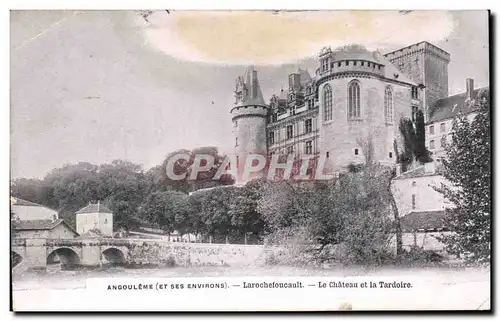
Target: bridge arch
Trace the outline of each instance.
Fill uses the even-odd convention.
[[[113,247],[110,247],[102,251],[102,260],[104,264],[117,265],[122,265],[126,263],[126,259],[125,255],[123,251],[117,248]]]
[[[23,261],[24,257],[15,251],[11,251],[11,260],[12,268],[13,268]]]
[[[47,257],[46,263],[47,265],[56,264],[60,264],[65,267],[77,265],[82,264],[79,256],[73,249],[66,247],[62,247],[56,249],[49,253]]]

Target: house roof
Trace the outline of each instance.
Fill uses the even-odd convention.
[[[426,172],[425,170],[425,166],[423,165],[416,168],[403,173],[393,179],[396,180],[401,180],[415,178],[430,176],[442,175],[444,172],[444,166],[441,164],[436,164],[435,167],[435,171],[433,172]]]
[[[298,71],[300,75],[300,84],[303,86],[311,82],[312,80],[312,78],[308,71],[300,68],[299,67]]]
[[[25,200],[15,197],[11,197],[11,203],[12,205],[21,206],[27,206],[40,207],[44,207],[43,205],[35,203]]]
[[[442,211],[431,211],[411,212],[404,216],[400,218],[401,227],[404,232],[412,232],[420,230],[425,230],[448,229],[444,220],[445,216],[445,211],[441,210]]]
[[[62,219],[58,219],[54,220],[32,220],[12,221],[12,228],[19,231],[24,230],[50,230],[54,229],[57,225],[63,224],[77,235],[79,234]]]
[[[25,200],[15,197],[11,197],[10,200],[12,208],[14,206],[23,206],[35,208],[44,208],[54,212],[55,215],[57,215],[57,211],[53,209],[47,207],[40,204],[35,203]],[[16,212],[14,209],[10,209],[15,213]]]
[[[448,97],[437,100],[431,107],[430,112],[429,119],[427,123],[431,123],[453,118],[460,114],[468,114],[478,110],[478,105],[474,100],[467,100],[466,92],[456,94]],[[487,91],[489,92],[489,86],[485,86],[474,90],[473,93],[473,97],[479,97]]]
[[[76,214],[91,213],[112,213],[108,208],[98,202],[99,203],[95,204],[92,203],[81,209],[76,212]]]

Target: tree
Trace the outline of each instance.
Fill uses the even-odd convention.
[[[432,161],[430,157],[429,152],[425,145],[425,123],[423,111],[419,109],[417,113],[416,112],[415,128],[414,151],[415,159],[422,164]]]
[[[415,144],[415,134],[413,124],[410,119],[406,118],[401,118],[399,126],[399,129],[403,139],[403,149],[401,153],[398,158],[403,168],[403,171],[406,171],[409,166],[413,163],[414,157],[413,151]]]
[[[235,186],[224,186],[195,192],[190,197],[194,195],[198,198],[200,211],[200,218],[206,228],[206,230],[210,237],[219,236],[224,237],[227,243],[228,242],[228,238],[233,229],[231,222],[230,205],[235,194]]]
[[[53,170],[45,176],[43,180],[33,179],[18,179],[14,181],[11,195],[49,207],[58,211],[61,218],[74,227],[76,222],[75,212],[92,202],[102,200],[114,214],[114,223],[115,227],[131,228],[137,226],[140,222],[136,220],[138,207],[142,201],[147,190],[144,175],[141,166],[127,161],[116,160],[108,164],[96,165],[84,162],[66,165]]]
[[[156,192],[148,195],[140,210],[142,217],[146,220],[153,223],[156,226],[171,234],[178,227],[184,223],[184,217],[186,217],[189,212],[188,199],[188,195],[177,191],[168,191],[164,192]]]
[[[116,160],[109,164],[104,164],[99,166],[98,173],[98,190],[99,196],[113,213],[115,228],[123,228],[127,230],[133,228],[138,227],[142,223],[138,218],[138,209],[143,200],[145,188],[144,175],[141,166],[128,161]]]
[[[229,214],[231,217],[231,223],[234,228],[236,233],[240,236],[243,235],[245,244],[247,244],[247,238],[249,233],[258,238],[264,229],[264,222],[261,215],[258,211],[258,201],[260,197],[261,182],[258,180],[252,180],[242,187],[235,190],[235,195],[229,207]]]
[[[155,185],[162,184],[166,187],[160,187],[160,189],[171,189],[181,191],[187,193],[201,189],[234,184],[234,178],[227,174],[222,175],[217,181],[213,179],[226,156],[219,154],[217,147],[200,147],[192,150],[182,149],[169,153],[165,160],[160,166],[160,170],[155,169],[150,174]],[[196,179],[191,179],[190,175],[193,168],[196,155],[200,154],[212,156],[214,159],[214,164],[209,170],[198,173]],[[173,179],[167,175],[167,166],[170,159],[179,154],[187,155],[187,159],[179,159],[173,163],[173,173],[176,175],[182,175],[186,174],[184,178],[177,180]],[[207,164],[202,163],[203,166]]]
[[[464,253],[469,262],[486,262],[490,261],[491,243],[491,148],[489,98],[485,100],[481,99],[477,103],[478,112],[473,120],[469,121],[466,115],[461,115],[454,119],[450,143],[445,144],[446,157],[443,161],[444,171],[444,176],[449,183],[436,188],[447,199],[454,205],[446,210],[445,222],[455,234],[441,238],[448,251],[455,254]]]
[[[399,126],[399,130],[403,138],[403,152],[397,155],[398,163],[401,163],[404,172],[410,167],[415,160],[422,164],[432,161],[429,155],[429,152],[425,145],[425,124],[423,112],[420,109],[416,114],[415,122],[414,122],[408,118],[401,118]]]

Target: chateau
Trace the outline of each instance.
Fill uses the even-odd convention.
[[[427,122],[430,118],[433,105],[441,99],[448,97],[448,65],[451,56],[443,50],[427,42],[421,42],[383,55],[377,51],[370,51],[359,45],[350,45],[334,50],[328,47],[322,49],[318,58],[318,66],[313,76],[306,70],[300,69],[288,76],[288,89],[275,94],[266,102],[262,94],[256,71],[250,66],[243,77],[238,77],[236,84],[236,100],[231,112],[235,144],[235,154],[239,157],[238,166],[244,165],[242,159],[249,153],[291,155],[298,156],[306,154],[326,156],[325,170],[330,171],[341,171],[351,164],[359,164],[365,162],[365,156],[368,152],[375,162],[391,165],[396,163],[395,147],[401,150],[402,138],[399,132],[399,122],[402,117],[413,118],[419,109],[423,111]]]

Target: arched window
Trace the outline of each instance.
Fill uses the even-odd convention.
[[[358,81],[352,81],[348,86],[348,114],[349,118],[358,118],[361,116],[360,109],[360,86]]]
[[[385,90],[384,103],[384,108],[385,122],[388,123],[392,123],[393,121],[393,92],[391,87],[387,86]]]
[[[332,120],[333,112],[332,90],[331,86],[327,83],[324,87],[323,94],[323,98],[324,118],[324,122]]]

